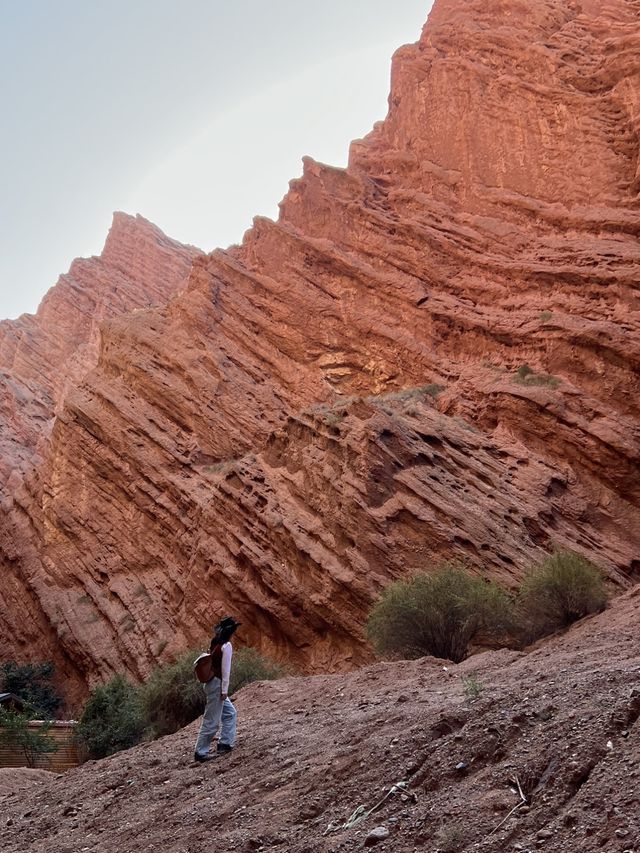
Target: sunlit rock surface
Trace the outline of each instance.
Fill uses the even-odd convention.
[[[37,446],[39,407],[59,411],[45,449],[28,475],[9,486],[0,535],[0,560],[12,591],[0,611],[4,648],[30,654],[24,643],[42,638],[80,686],[126,668],[135,677],[206,636],[216,616],[231,611],[241,620],[246,641],[310,671],[343,669],[370,659],[362,622],[384,584],[444,557],[459,557],[510,586],[516,583],[529,563],[556,546],[575,548],[599,562],[621,589],[640,577],[639,463],[640,2],[437,0],[419,42],[395,53],[388,116],[364,139],[353,143],[346,171],[305,160],[303,177],[292,182],[277,222],[257,218],[241,246],[199,257],[187,249],[165,251],[173,275],[194,260],[186,291],[161,306],[103,321],[98,365],[85,378],[70,369],[46,387],[48,396],[6,390],[7,406],[26,413],[21,448]],[[158,279],[171,277],[160,257],[148,268],[132,254],[123,269],[149,269],[157,301],[165,302]],[[90,323],[86,347],[97,345],[98,330]],[[24,625],[23,607],[38,614]]]

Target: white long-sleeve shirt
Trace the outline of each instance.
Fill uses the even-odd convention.
[[[221,693],[228,694],[231,665],[233,651],[231,643],[227,642],[222,647],[222,651],[221,672],[222,676],[221,689]]]

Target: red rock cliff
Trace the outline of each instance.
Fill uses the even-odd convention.
[[[195,260],[187,290],[164,306],[104,323],[99,364],[66,399],[53,428],[51,450],[23,500],[23,514],[37,534],[27,549],[16,534],[15,573],[27,576],[70,667],[89,681],[124,667],[141,678],[153,662],[201,639],[222,610],[240,615],[246,640],[312,669],[342,667],[368,658],[361,623],[383,584],[443,556],[458,556],[512,584],[530,561],[557,544],[589,553],[621,587],[640,577],[638,381],[639,355],[640,26],[637,0],[580,3],[563,0],[437,0],[420,40],[394,56],[388,117],[365,139],[354,143],[346,171],[306,161],[302,178],[292,182],[277,223],[258,218],[240,247]]]
[[[133,217],[118,212],[115,217],[101,257],[75,260],[70,269],[45,296],[36,314],[0,322],[0,375],[3,381],[2,453],[0,459],[4,478],[19,457],[30,456],[52,418],[59,409],[67,391],[75,387],[97,362],[100,342],[100,325],[105,319],[134,310],[164,303],[186,279],[192,260],[200,253],[166,237],[159,229],[140,216]],[[13,443],[14,453],[7,446]]]
[[[13,656],[40,659],[48,654],[65,663],[64,648],[60,646],[57,626],[49,623],[40,597],[47,597],[46,589],[33,589],[29,565],[40,566],[44,554],[42,534],[37,518],[44,499],[43,491],[53,486],[38,480],[35,471],[49,452],[49,438],[56,413],[60,411],[66,395],[98,361],[101,323],[112,316],[163,303],[184,286],[193,260],[202,252],[179,244],[143,218],[116,214],[101,256],[73,261],[70,269],[46,295],[35,315],[23,315],[15,321],[0,321],[0,559],[3,593],[0,603],[0,653],[3,658]]]

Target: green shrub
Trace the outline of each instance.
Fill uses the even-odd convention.
[[[479,698],[484,690],[484,684],[478,679],[476,675],[473,673],[467,676],[462,676],[462,680],[463,688],[466,699],[472,702]]]
[[[561,381],[556,377],[549,374],[541,373],[537,373],[528,365],[526,364],[521,366],[516,370],[515,375],[516,381],[521,384],[532,386],[548,386],[552,388],[557,388]]]
[[[413,386],[379,395],[370,395],[366,399],[371,402],[386,401],[403,402],[424,400],[425,397],[431,397],[436,398],[441,392],[445,390],[446,386],[436,383],[430,383],[420,386]]]
[[[140,688],[140,700],[148,736],[158,737],[175,732],[187,725],[203,713],[205,703],[205,699],[201,684],[195,678],[193,664],[200,651],[187,651],[171,664],[156,668],[148,679]]]
[[[42,763],[40,759],[46,754],[54,753],[58,750],[58,746],[54,739],[49,736],[48,732],[51,726],[51,722],[45,722],[37,729],[29,729],[30,714],[21,714],[0,708],[0,744],[4,746],[16,747],[22,751],[29,767],[36,767]]]
[[[429,396],[436,397],[447,387],[438,383],[430,383],[421,387],[420,390],[425,394]]]
[[[20,665],[13,661],[9,661],[2,664],[0,668],[0,692],[12,693],[19,697],[30,706],[34,718],[40,717],[48,719],[54,718],[63,701],[52,683],[54,675],[54,668],[52,662],[32,663]]]
[[[470,642],[481,632],[485,638],[502,635],[511,625],[511,602],[506,593],[496,584],[471,575],[463,566],[455,563],[444,563],[435,572],[419,574],[408,580],[397,581],[389,586],[373,609],[367,624],[367,632],[377,651],[384,655],[414,658],[428,654],[458,662],[465,658]]]
[[[202,686],[195,678],[193,663],[200,652],[195,650],[184,653],[174,663],[156,668],[147,681],[139,689],[140,702],[146,729],[146,735],[154,738],[175,732],[187,725],[202,714],[206,702]],[[229,694],[233,694],[250,682],[258,680],[272,680],[283,675],[281,668],[252,648],[234,649],[229,689]]]
[[[249,683],[256,681],[275,680],[284,676],[284,669],[279,665],[253,648],[246,647],[234,652],[230,681],[229,693],[233,694]]]
[[[579,554],[567,551],[557,551],[529,572],[521,586],[518,598],[518,610],[524,638],[527,642],[568,626],[588,614],[601,611],[606,603],[606,594],[602,575],[598,567]]]
[[[317,404],[309,407],[305,412],[311,416],[316,415],[320,416],[324,424],[331,427],[335,426],[340,423],[347,416],[347,406],[358,398],[352,397],[344,397],[332,403]]]
[[[519,380],[524,380],[528,377],[533,375],[535,372],[528,364],[524,364],[519,367],[516,371],[516,375]]]
[[[346,414],[346,410],[341,410],[337,411],[330,411],[326,412],[323,416],[323,422],[329,426],[334,426],[341,422],[344,418]]]
[[[78,737],[86,744],[90,757],[101,758],[130,747],[139,742],[142,737],[145,728],[140,701],[137,689],[120,674],[112,678],[108,683],[93,690],[86,704],[77,728]]]
[[[466,845],[468,838],[468,831],[462,823],[454,823],[441,827],[436,834],[435,840],[439,853],[460,853]]]

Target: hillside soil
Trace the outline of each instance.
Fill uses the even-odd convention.
[[[235,697],[241,721],[236,751],[201,766],[192,761],[197,722],[178,733],[34,784],[0,798],[5,853],[79,853],[83,851],[240,851],[277,850],[289,853],[326,853],[364,849],[370,831],[383,825],[390,834],[374,846],[381,851],[562,851],[568,853],[640,851],[640,587],[635,587],[601,613],[525,653],[506,650],[483,652],[456,666],[430,657],[408,662],[379,663],[350,674],[286,679],[249,685]],[[383,799],[379,809],[349,829],[339,829],[360,805],[370,810]],[[385,798],[394,785],[407,782]]]

